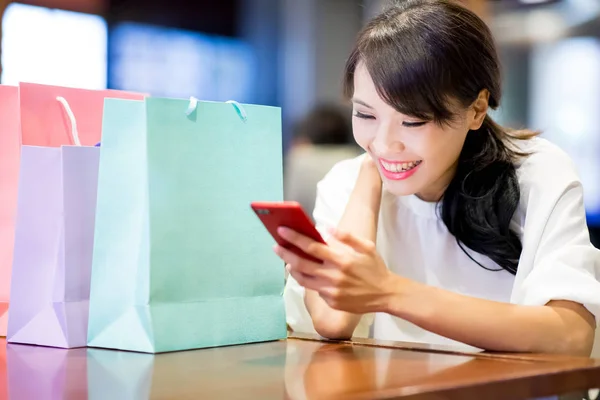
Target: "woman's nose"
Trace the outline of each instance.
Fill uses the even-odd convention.
[[[399,153],[405,150],[405,146],[398,134],[391,125],[387,124],[387,125],[382,124],[379,128],[373,142],[373,147],[377,150],[379,154],[394,153]]]

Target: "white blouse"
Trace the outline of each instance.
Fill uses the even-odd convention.
[[[504,270],[496,272],[489,271],[474,263],[461,249],[436,212],[440,204],[424,202],[415,196],[396,197],[383,190],[377,237],[377,248],[390,270],[399,275],[426,284],[469,296],[522,305],[543,305],[552,300],[568,300],[583,304],[600,321],[600,252],[590,242],[585,215],[582,186],[574,165],[569,157],[561,149],[544,139],[538,138],[520,143],[521,149],[531,153],[516,166],[521,193],[520,204],[512,220],[512,227],[521,239],[523,248],[516,276]],[[337,163],[318,185],[314,216],[318,229],[327,241],[327,229],[338,224],[357,178],[363,156]],[[399,318],[383,313],[363,316],[354,336],[369,336],[377,339],[438,344],[465,345],[429,332]],[[284,294],[288,324],[294,331],[315,333],[312,322],[303,302],[304,290],[290,275]],[[492,269],[500,268],[493,261],[462,246],[481,264]]]

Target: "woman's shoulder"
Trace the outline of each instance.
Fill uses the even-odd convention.
[[[544,137],[536,136],[535,137],[528,139],[516,141],[514,144],[517,150],[523,152],[530,154],[524,158],[528,161],[530,157],[535,156],[541,157],[548,156],[555,156],[563,158],[570,159],[569,155],[560,147]]]
[[[580,178],[575,165],[570,156],[558,146],[543,138],[533,138],[519,144],[519,150],[527,154],[517,163],[516,168],[520,192],[520,206],[514,218],[524,224],[526,216],[530,217],[534,214],[544,219],[548,219],[555,212],[562,212],[556,209],[558,204],[573,210],[579,210],[584,204],[573,204],[573,202],[582,202],[582,190]]]
[[[572,159],[565,151],[555,144],[544,138],[537,137],[527,140],[525,140],[517,144],[518,150],[526,154],[516,165],[521,190],[529,191],[533,189],[539,190],[547,193],[553,191],[561,191],[574,184],[580,184],[580,178],[576,167]]]

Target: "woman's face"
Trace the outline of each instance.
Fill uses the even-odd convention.
[[[359,63],[354,74],[353,119],[353,131],[355,139],[360,146],[371,155],[378,168],[386,189],[397,196],[416,194],[425,201],[436,201],[440,199],[455,173],[458,159],[469,130],[479,129],[487,112],[487,91],[483,90],[479,97],[469,108],[458,111],[454,120],[449,124],[439,125],[434,122],[423,121],[400,113],[381,99],[369,74],[363,63]]]

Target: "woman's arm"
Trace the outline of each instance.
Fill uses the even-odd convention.
[[[391,279],[394,293],[383,306],[381,311],[387,312],[437,334],[487,350],[525,352],[560,353],[589,356],[593,345],[595,329],[595,318],[586,308],[579,304],[569,301],[552,301],[544,306],[529,306],[509,304],[465,296],[441,289],[412,282],[407,284],[405,279],[395,275]]]
[[[351,251],[344,251],[320,244],[296,232],[283,228],[279,232],[285,239],[312,255],[326,261],[324,265],[298,262],[298,257],[284,249],[278,248],[278,254],[293,266],[291,270],[300,285],[318,292],[320,297],[330,308],[356,314],[376,312],[385,312],[406,320],[431,332],[480,348],[499,351],[559,353],[588,356],[591,351],[595,330],[595,318],[583,305],[570,301],[551,301],[543,306],[531,306],[510,304],[470,297],[419,283],[391,273],[377,252],[374,243],[346,232],[336,231],[334,237],[351,248]],[[323,335],[332,338],[336,336]]]
[[[526,258],[536,266],[524,263],[526,279],[512,290],[517,302],[525,305],[510,304],[474,298],[415,282],[390,272],[376,250],[373,232],[371,237],[357,231],[347,232],[349,225],[340,226],[340,230],[334,233],[335,242],[344,243],[345,247],[323,246],[293,231],[284,230],[280,233],[285,239],[318,258],[326,260],[324,264],[311,263],[300,259],[284,249],[278,248],[277,252],[290,266],[290,272],[301,286],[317,294],[323,310],[339,310],[352,314],[386,312],[409,321],[425,329],[461,342],[489,350],[563,353],[589,355],[595,330],[595,315],[600,315],[600,284],[597,280],[599,252],[590,245],[586,226],[582,187],[567,158],[553,152],[551,160],[538,160],[535,165],[543,165],[536,171],[536,182],[524,194],[529,200],[523,243],[530,253]],[[337,338],[350,336],[354,327],[324,317],[322,321],[313,314],[315,325],[332,329],[320,331],[323,336]]]
[[[382,184],[376,167],[371,158],[367,155],[362,165],[354,188],[339,224],[338,228],[375,242],[381,197]],[[305,293],[305,304],[313,322],[315,329],[320,335],[333,339],[346,339],[351,337],[359,322],[362,315],[336,310],[328,306],[316,291],[308,289]],[[333,240],[328,243],[332,246],[340,245]]]

